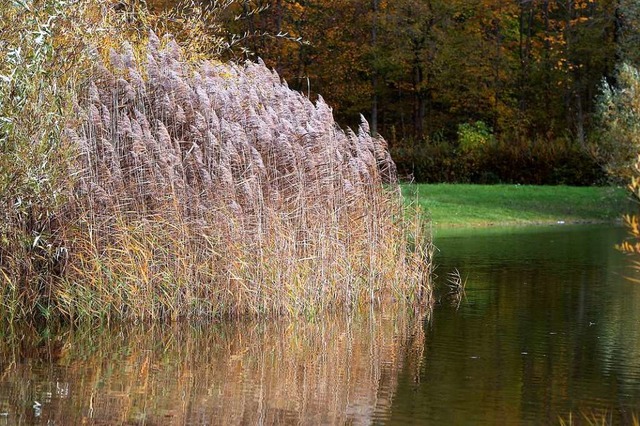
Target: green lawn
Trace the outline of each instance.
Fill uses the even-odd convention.
[[[559,223],[604,222],[620,220],[623,214],[632,210],[633,206],[624,188],[611,187],[579,187],[557,186],[440,184],[402,184],[402,191],[407,201],[419,203],[432,220],[436,227],[449,227]]]

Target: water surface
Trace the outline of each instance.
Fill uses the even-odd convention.
[[[458,268],[467,280],[466,297],[458,308],[450,306],[444,297],[425,330],[425,351],[418,384],[403,375],[389,418],[393,423],[414,422],[441,424],[557,424],[560,417],[606,416],[616,423],[630,421],[630,412],[640,413],[640,287],[624,277],[639,277],[629,266],[629,259],[612,248],[625,237],[625,229],[606,226],[556,226],[550,227],[446,231],[437,236],[439,282],[454,268]]]
[[[624,238],[624,229],[605,226],[561,226],[551,227],[446,231],[437,234],[439,283],[456,267],[467,280],[466,297],[454,305],[442,290],[430,321],[425,315],[393,310],[365,312],[353,317],[334,316],[314,321],[280,321],[190,325],[93,328],[59,330],[16,327],[0,331],[0,425],[29,424],[420,424],[558,424],[560,417],[608,416],[615,424],[629,422],[633,413],[640,413],[640,288],[624,276],[638,277],[625,257],[612,248]]]
[[[414,370],[424,347],[424,315],[378,311],[361,314],[357,317],[336,316],[316,321],[299,321],[244,322],[238,323],[90,329],[54,331],[26,329],[6,330],[0,350],[0,424],[42,424],[69,425],[92,424],[217,424],[368,424],[390,410],[400,372]]]

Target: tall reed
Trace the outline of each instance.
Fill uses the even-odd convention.
[[[160,39],[151,31],[145,37],[138,32],[132,44],[125,41],[119,49],[90,49],[92,75],[79,82],[72,111],[62,116],[67,124],[62,136],[53,139],[66,149],[51,148],[63,158],[54,190],[66,189],[49,233],[55,236],[65,256],[45,255],[50,268],[31,265],[31,270],[42,271],[47,283],[34,286],[11,262],[17,260],[8,250],[3,253],[0,272],[16,291],[3,293],[3,306],[17,306],[12,315],[27,317],[39,312],[47,317],[118,319],[167,319],[280,314],[313,315],[321,311],[394,301],[429,302],[430,245],[421,217],[404,209],[397,185],[394,166],[382,137],[372,137],[365,120],[356,132],[341,130],[333,120],[331,109],[320,99],[315,103],[293,91],[261,63],[225,64],[188,57],[171,37]],[[5,232],[2,237],[13,241],[16,237]],[[19,194],[6,198],[10,204]]]
[[[333,120],[330,108],[320,99],[314,104],[279,80],[278,76],[259,63],[238,65],[203,62],[193,67],[182,59],[181,49],[172,40],[161,41],[151,32],[143,64],[129,45],[110,53],[110,64],[98,64],[96,75],[77,111],[83,119],[81,129],[67,131],[67,135],[79,148],[80,176],[77,189],[80,215],[80,234],[92,238],[75,240],[79,245],[72,253],[70,280],[96,296],[88,298],[87,312],[106,309],[121,316],[148,317],[275,313],[310,314],[327,309],[391,299],[420,300],[428,294],[425,287],[429,259],[425,257],[426,239],[412,252],[407,247],[407,222],[395,181],[395,168],[383,139],[371,136],[365,121],[357,133],[340,130]],[[60,307],[73,316],[73,304]]]
[[[66,117],[71,114],[70,107],[77,83],[81,78],[82,49],[73,37],[74,28],[71,24],[83,8],[73,9],[65,0],[51,0],[35,2],[17,1],[3,2],[0,8],[0,305],[4,315],[17,316],[27,313],[46,311],[52,285],[63,273],[67,250],[61,231],[64,227],[64,211],[72,193],[73,155],[74,147],[65,144],[61,137]]]

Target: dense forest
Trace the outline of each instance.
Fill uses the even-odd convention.
[[[640,55],[635,47],[640,39],[637,23],[640,17],[640,6],[632,0],[290,0],[245,0],[232,2],[216,16],[231,47],[226,53],[236,59],[259,57],[288,81],[289,86],[314,98],[320,95],[332,106],[339,123],[357,128],[360,112],[369,120],[372,130],[387,138],[402,172],[422,181],[459,181],[592,184],[604,181],[598,158],[598,101],[604,82],[615,84],[616,68],[624,61],[635,63]],[[150,3],[156,7],[177,5],[175,1],[157,0]],[[220,3],[203,0],[200,6],[206,8]]]

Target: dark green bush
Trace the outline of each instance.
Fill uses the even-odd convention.
[[[421,182],[476,183],[509,183],[554,185],[558,184],[582,186],[607,183],[607,177],[597,162],[579,145],[563,139],[552,141],[541,141],[519,142],[502,140],[479,146],[472,150],[462,149],[456,142],[426,140],[421,142],[407,141],[397,144],[392,149],[392,155],[397,164],[400,177]]]

